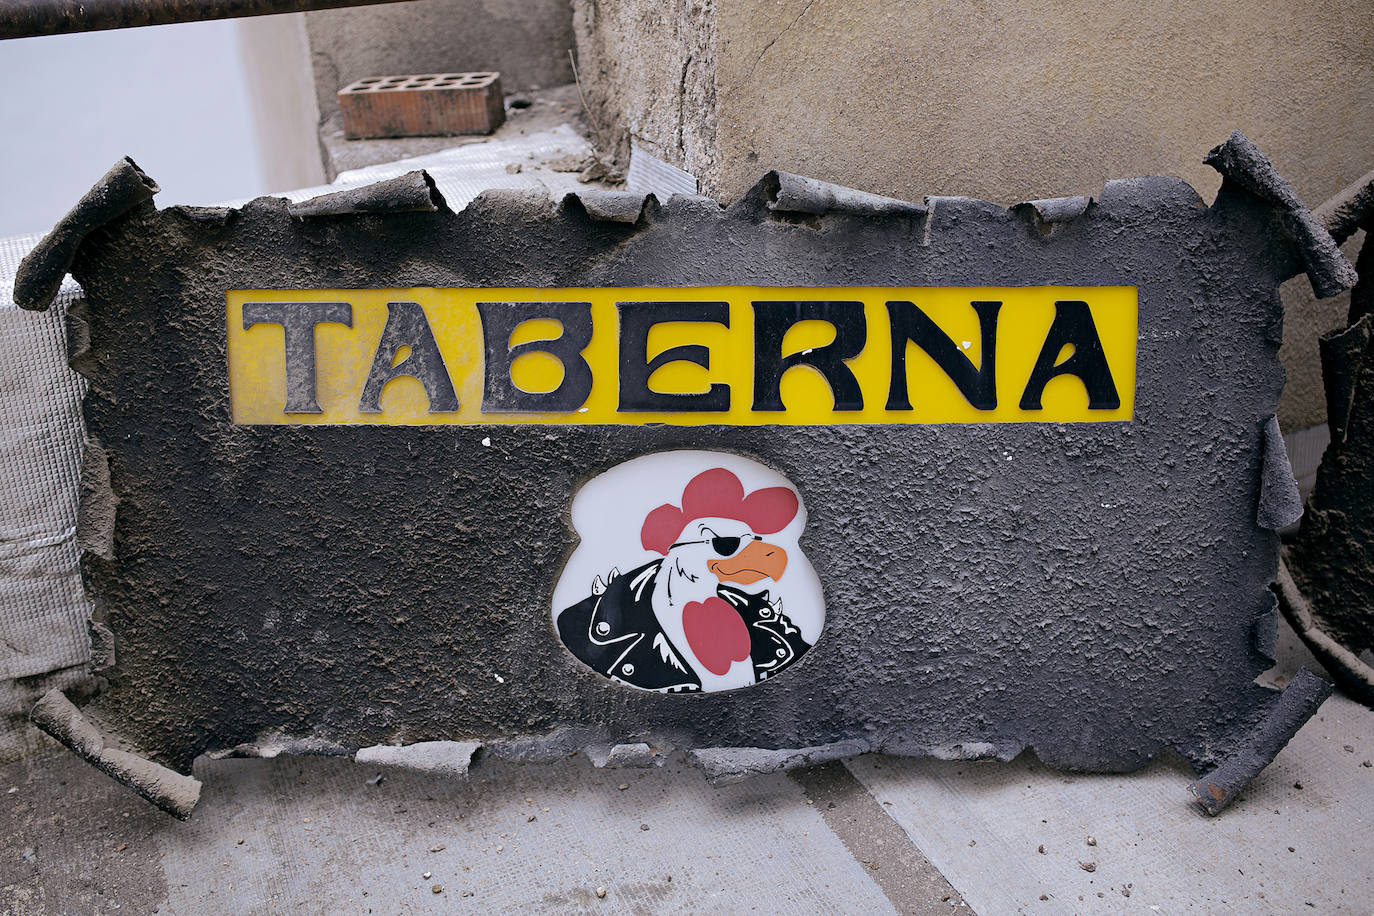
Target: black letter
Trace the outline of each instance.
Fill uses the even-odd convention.
[[[672,362],[685,361],[709,370],[709,348],[698,344],[670,347],[651,359],[647,357],[648,337],[653,324],[676,322],[697,322],[716,323],[729,327],[729,303],[716,302],[619,302],[618,307],[620,320],[619,355],[619,411],[728,411],[730,404],[729,386],[722,383],[711,384],[705,393],[661,393],[648,388],[648,380],[659,367]]]
[[[1084,385],[1089,397],[1088,408],[1092,410],[1111,410],[1119,408],[1121,403],[1088,304],[1082,301],[1062,300],[1056,302],[1056,313],[1020,401],[1020,408],[1024,410],[1042,410],[1041,397],[1047,383],[1061,374],[1077,375]],[[1059,353],[1066,344],[1074,347],[1072,355],[1056,366]]]
[[[590,343],[593,331],[590,302],[480,302],[476,305],[480,313],[485,347],[485,381],[482,407],[483,411],[573,411],[582,406],[591,392],[593,383],[592,371],[581,353]],[[557,388],[549,392],[537,393],[520,390],[511,382],[511,367],[519,356],[530,352],[544,352],[557,358],[563,367],[563,377]],[[511,335],[524,321],[550,317],[562,325],[561,336],[550,340],[538,340],[510,346]]]
[[[459,404],[453,385],[422,307],[416,302],[390,302],[388,306],[388,318],[380,339],[359,403],[360,412],[381,413],[380,398],[386,384],[397,377],[410,376],[419,380],[424,387],[429,403],[429,412],[457,411]],[[396,354],[403,345],[412,351],[404,360],[393,366]]]
[[[995,360],[998,314],[1002,303],[998,301],[975,301],[971,303],[979,318],[981,335],[981,366],[977,368],[948,335],[943,332],[920,308],[907,301],[888,301],[887,306],[889,314],[892,351],[891,376],[886,410],[911,410],[905,359],[908,340],[920,347],[955,384],[969,403],[978,410],[994,410],[998,404],[995,377]]]
[[[257,324],[280,324],[284,331],[284,354],[286,387],[284,413],[315,414],[323,413],[316,396],[316,369],[315,326],[321,323],[336,323],[352,328],[351,304],[344,302],[246,302],[243,307],[243,329],[247,330]]]
[[[857,301],[755,301],[755,366],[753,411],[784,411],[780,390],[782,377],[788,369],[800,365],[808,365],[818,370],[831,387],[835,411],[855,411],[863,408],[862,394],[858,382],[844,360],[857,356],[866,344],[866,321],[862,303]],[[781,352],[783,339],[793,325],[808,320],[822,320],[830,323],[837,330],[834,341],[824,346],[784,356]]]

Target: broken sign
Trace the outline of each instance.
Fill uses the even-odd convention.
[[[1352,285],[1354,273],[1331,239],[1254,146],[1238,134],[1208,157],[1225,179],[1210,206],[1178,179],[1112,180],[1096,196],[1003,206],[955,197],[897,202],[775,172],[734,203],[587,191],[558,200],[491,191],[455,211],[422,172],[300,204],[265,198],[236,209],[155,208],[146,176],[122,162],[24,262],[15,301],[44,308],[70,268],[85,297],[68,315],[71,362],[88,378],[80,524],[84,589],[117,650],[80,714],[155,763],[187,772],[198,753],[272,748],[304,736],[342,750],[447,739],[515,760],[549,760],[592,746],[673,744],[721,780],[863,752],[1009,759],[1030,748],[1048,765],[1083,771],[1130,771],[1170,747],[1204,773],[1203,796],[1221,804],[1299,728],[1330,688],[1303,676],[1280,693],[1255,682],[1274,658],[1278,534],[1299,504],[1273,416],[1282,388],[1280,283],[1302,269],[1322,296]],[[109,764],[56,701],[40,724],[98,765]],[[599,622],[635,645],[630,655],[591,649]],[[675,584],[673,614],[653,607],[659,575]],[[777,606],[797,634],[756,629]],[[757,497],[783,487],[798,498],[789,521],[783,498]],[[154,783],[149,793],[180,813],[187,807]],[[653,691],[697,684],[693,698]]]

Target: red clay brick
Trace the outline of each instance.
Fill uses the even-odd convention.
[[[499,72],[477,72],[374,77],[359,80],[337,92],[346,137],[350,139],[434,136],[489,133],[502,124],[505,118]]]

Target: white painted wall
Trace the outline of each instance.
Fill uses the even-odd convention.
[[[163,187],[157,198],[160,207],[176,203],[201,204],[255,196],[271,190],[264,172],[244,56],[240,52],[238,23],[220,21],[14,40],[0,42],[0,207],[0,236],[47,231],[121,155],[129,155]]]

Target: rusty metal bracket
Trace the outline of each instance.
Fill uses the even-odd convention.
[[[0,5],[0,39],[22,38],[49,35],[300,12],[398,2],[402,0],[5,0]]]
[[[1333,685],[1302,668],[1283,692],[1279,701],[1252,736],[1250,741],[1217,768],[1189,786],[1207,814],[1216,815],[1234,800],[1240,791],[1262,770],[1268,765],[1329,696]]]

